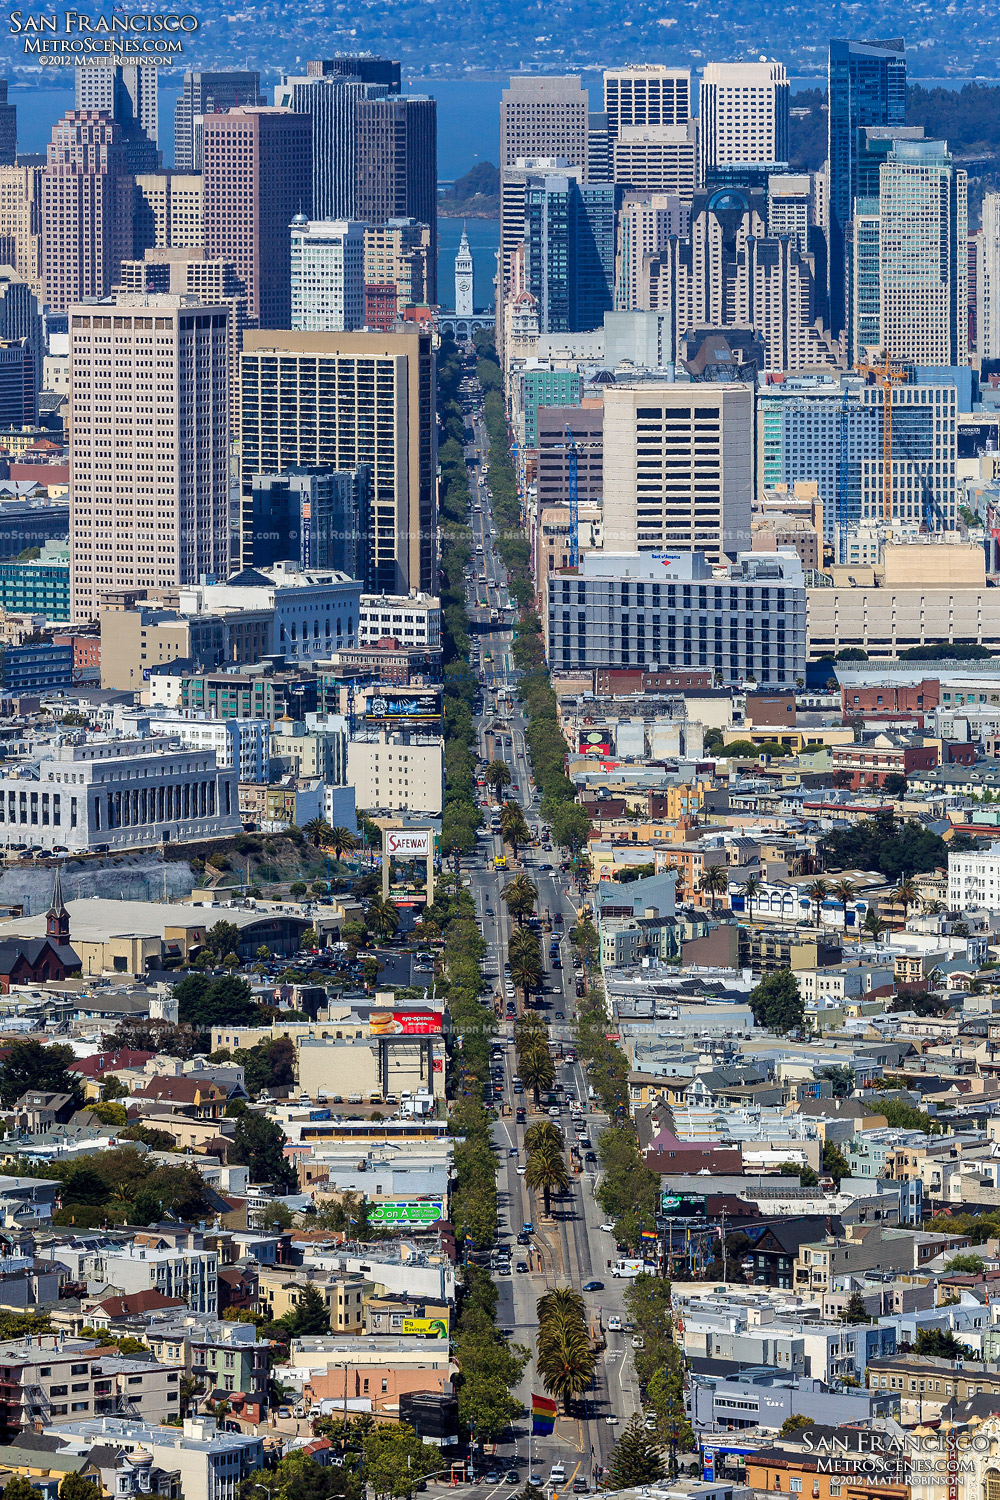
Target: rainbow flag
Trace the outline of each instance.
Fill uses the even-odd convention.
[[[551,1399],[540,1395],[532,1394],[532,1435],[537,1436],[546,1436],[551,1434],[554,1429],[557,1410],[557,1403]]]

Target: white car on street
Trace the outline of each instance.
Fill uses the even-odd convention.
[[[601,1232],[610,1233],[615,1233],[615,1225],[607,1222],[600,1225],[599,1228]]]

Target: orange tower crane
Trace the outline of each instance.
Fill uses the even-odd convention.
[[[908,379],[908,372],[892,366],[889,352],[885,351],[883,364],[862,363],[855,366],[857,373],[869,376],[883,391],[883,443],[882,447],[883,483],[882,503],[884,520],[887,525],[891,523],[893,510],[892,503],[892,427],[894,386]]]

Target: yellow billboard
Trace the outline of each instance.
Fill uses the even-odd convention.
[[[402,1336],[448,1339],[448,1326],[445,1319],[412,1317],[404,1317],[402,1321]]]

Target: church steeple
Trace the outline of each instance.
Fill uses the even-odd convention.
[[[56,866],[51,904],[46,916],[46,936],[51,940],[60,944],[68,944],[70,935],[69,924],[69,914],[63,901],[60,868]]]

